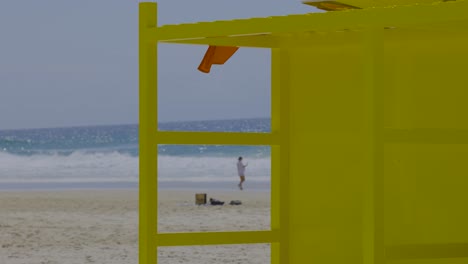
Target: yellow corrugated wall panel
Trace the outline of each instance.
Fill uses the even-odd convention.
[[[386,244],[390,246],[413,245],[440,245],[447,248],[447,252],[451,252],[449,244],[456,250],[458,244],[465,244],[466,258],[468,255],[468,190],[468,86],[468,34],[453,34],[439,39],[437,32],[429,43],[424,39],[408,36],[397,44],[386,44],[386,77],[392,84],[386,92],[385,117],[385,125],[395,131],[401,130],[400,135],[411,134],[412,140],[405,140],[399,144],[397,139],[386,145],[385,153],[386,207]],[[388,40],[396,37],[392,34],[388,34]]]
[[[369,132],[366,123],[366,105],[364,61],[363,50],[360,46],[343,46],[338,48],[300,49],[291,49],[290,77],[291,115],[290,202],[290,245],[291,263],[362,263],[363,259],[362,249],[364,180],[369,174]]]
[[[368,87],[370,76],[365,72],[368,66],[365,37],[351,45],[316,48],[291,49],[290,70],[291,121],[290,194],[290,254],[292,263],[316,262],[323,263],[364,263],[366,249],[362,247],[366,229],[364,198],[369,186],[365,181],[375,176],[375,172],[370,170],[377,162],[376,157],[369,159],[371,138],[377,135],[369,131],[370,122],[380,123],[405,138],[405,134],[411,135],[399,144],[398,137],[383,145],[385,200],[376,206],[383,207],[384,237],[389,259],[402,257],[415,258],[468,257],[468,194],[465,190],[468,186],[468,148],[466,136],[468,132],[468,76],[466,72],[468,64],[468,37],[463,34],[451,34],[434,32],[434,37],[428,46],[426,33],[422,39],[417,33],[412,37],[406,34],[399,36],[397,30],[385,30],[383,49],[385,56],[379,65],[373,65],[383,71],[382,80],[375,88],[384,93],[384,115],[379,116],[380,120],[369,120],[368,106],[373,104]],[[446,137],[451,135],[457,135],[456,139]],[[422,138],[425,143],[417,142]]]

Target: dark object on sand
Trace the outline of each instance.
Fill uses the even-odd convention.
[[[224,202],[222,201],[220,201],[216,199],[210,198],[210,204],[213,205],[224,205]]]
[[[197,193],[199,194],[195,194],[195,201],[196,205],[203,205],[207,203],[207,194],[205,193]]]
[[[232,200],[230,203],[230,205],[240,205],[243,203],[239,200]]]

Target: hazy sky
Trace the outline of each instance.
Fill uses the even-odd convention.
[[[138,1],[133,0],[24,0],[20,1],[2,0],[0,4],[0,129],[138,123]],[[270,52],[265,49],[240,49],[225,66],[214,66],[211,74],[207,75],[196,71],[207,46],[159,45],[159,82],[160,100],[159,105],[160,121],[199,120],[233,118],[268,117],[270,109]],[[158,6],[158,25],[203,21],[315,12],[314,8],[301,4],[300,0],[160,0]]]

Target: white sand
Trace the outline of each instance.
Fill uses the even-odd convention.
[[[26,191],[22,192],[0,191],[0,264],[80,264],[84,263],[121,264],[138,263],[138,194],[136,190],[70,190],[66,191]],[[159,232],[219,231],[234,230],[267,230],[270,226],[270,213],[269,192],[230,191],[209,191],[207,196],[228,202],[232,200],[242,200],[243,206],[194,206],[194,191],[162,191],[160,195]],[[269,263],[270,252],[269,245],[250,245],[178,247],[159,248],[159,264],[191,263],[198,264],[233,263],[248,263],[257,264]]]

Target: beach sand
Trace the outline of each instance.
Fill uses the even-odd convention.
[[[138,263],[138,192],[134,190],[64,190],[60,191],[0,191],[0,264],[81,264],[85,263],[116,264]],[[239,206],[195,206],[194,201],[195,191],[174,191],[164,190],[159,193],[159,232],[227,231],[266,230],[270,229],[270,196],[269,192],[253,191],[206,191],[208,198],[212,197],[229,203],[230,200],[240,200],[244,203]],[[247,263],[258,264],[269,263],[270,255],[270,246],[266,244],[254,245],[204,246],[182,247],[161,247],[158,252],[159,264],[191,263],[196,264],[235,263]]]

